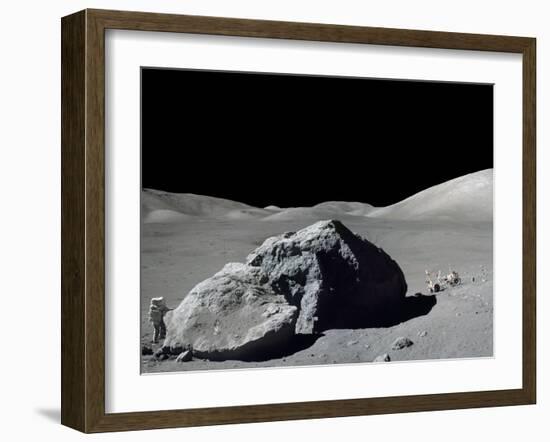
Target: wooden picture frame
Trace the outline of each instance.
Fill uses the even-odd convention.
[[[536,127],[535,69],[536,41],[532,38],[302,23],[99,10],[84,10],[62,19],[62,403],[61,423],[84,432],[99,432],[317,418],[529,404],[536,402],[536,165],[535,139]],[[105,412],[105,123],[105,29],[135,30],[315,41],[516,53],[522,55],[523,73],[523,342],[523,384],[519,389],[290,403],[109,414]]]

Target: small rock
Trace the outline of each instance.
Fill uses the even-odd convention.
[[[181,352],[176,359],[176,362],[181,362],[179,363],[187,362],[192,360],[192,354],[191,350],[188,350]]]
[[[458,311],[456,314],[457,317],[460,317],[461,315],[460,311],[459,313]]]
[[[169,354],[166,352],[164,348],[160,348],[154,353],[154,357],[159,360],[165,360],[169,358]]]
[[[475,282],[475,277],[472,277],[471,281],[472,279],[472,282]]]
[[[413,343],[409,338],[403,337],[399,337],[393,342],[392,346],[392,350],[399,350],[413,345]]]
[[[354,345],[358,343],[358,341],[356,340],[352,340],[348,342],[347,342],[346,346],[349,347]]]
[[[169,359],[170,355],[169,355],[165,353],[161,353],[159,354],[155,353],[155,358],[160,361],[165,361],[163,360]]]
[[[369,349],[370,347],[370,345],[369,344],[365,344],[364,347],[365,349]]]
[[[380,355],[376,357],[373,361],[374,362],[390,362],[391,360],[390,355],[386,353],[387,354]]]
[[[145,345],[142,345],[141,352],[141,354],[145,356],[148,355],[153,355],[153,351],[152,348]]]
[[[427,336],[428,332],[427,334],[427,331],[423,331],[418,334],[420,337],[423,337]]]

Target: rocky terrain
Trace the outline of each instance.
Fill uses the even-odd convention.
[[[244,204],[212,197],[144,190],[142,196],[142,287],[141,300],[142,322],[142,372],[285,366],[492,356],[493,349],[492,321],[493,309],[492,260],[492,169],[456,179],[424,191],[398,204],[384,208],[353,202],[328,202],[307,208],[252,207]],[[151,344],[152,330],[147,318],[148,299],[161,295],[174,311],[167,314],[168,333],[165,343]],[[447,273],[450,266],[459,273],[463,283],[434,294],[427,293],[425,270]]]

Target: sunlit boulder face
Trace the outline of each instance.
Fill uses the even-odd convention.
[[[258,271],[243,264],[229,263],[220,272],[195,286],[172,314],[167,327],[167,335],[163,346],[166,352],[177,354],[191,348],[194,356],[213,360],[244,359],[271,352],[275,347],[284,347],[294,334],[297,315],[297,308],[289,304],[283,296],[276,294],[267,284],[262,284],[260,275]]]
[[[337,319],[340,324],[353,323],[358,317],[367,318],[384,310],[398,309],[406,294],[407,286],[401,269],[383,250],[347,229],[341,222],[332,220],[318,222],[297,232],[289,232],[268,239],[248,256],[246,264],[232,263],[226,265],[221,271],[194,287],[170,317],[164,349],[168,352],[175,354],[192,347],[194,356],[212,359],[245,359],[253,357],[257,359],[287,345],[295,334],[312,334],[327,328]]]

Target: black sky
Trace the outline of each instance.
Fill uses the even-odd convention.
[[[157,69],[143,68],[142,73],[142,186],[174,192],[186,192],[227,198],[260,207],[273,204],[283,207],[306,206],[329,200],[360,201],[379,206],[392,204],[428,187],[471,172],[493,167],[493,87],[488,85],[380,80],[345,78]]]

